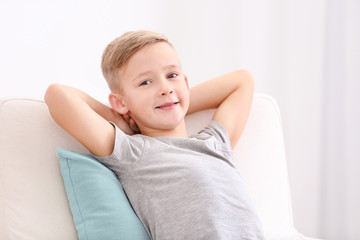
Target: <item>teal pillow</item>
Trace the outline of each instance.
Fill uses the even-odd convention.
[[[71,210],[78,235],[79,240],[100,240],[98,239],[107,240],[117,239],[126,240],[133,240],[150,239],[142,224],[133,210],[124,192],[122,187],[115,174],[110,170],[100,163],[93,156],[73,152],[62,149],[57,149],[57,156],[60,162],[62,175]]]

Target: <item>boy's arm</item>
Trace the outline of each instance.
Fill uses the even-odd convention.
[[[224,126],[228,133],[230,138],[232,148],[234,148],[242,133],[248,118],[253,98],[254,88],[254,82],[250,73],[245,70],[240,70],[209,80],[190,89],[190,105],[188,114],[202,110],[212,108],[217,108],[213,120],[215,120]]]
[[[48,106],[51,115],[57,124],[58,124],[81,143],[93,154],[97,156],[105,156],[111,154],[114,146],[115,130],[109,121],[113,122],[126,133],[131,134],[132,132],[127,123],[120,114],[116,112],[112,109],[94,99],[80,90],[70,87],[58,84],[51,84],[48,88],[45,94],[45,101]]]

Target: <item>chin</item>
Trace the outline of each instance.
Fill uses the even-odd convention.
[[[159,122],[159,126],[161,126],[161,129],[165,130],[169,130],[177,128],[178,126],[182,124],[184,120],[183,118],[178,118],[180,119],[176,119],[164,120]]]
[[[159,129],[166,130],[171,130],[177,128],[180,124],[182,122],[178,122],[176,123],[165,123],[159,124]]]

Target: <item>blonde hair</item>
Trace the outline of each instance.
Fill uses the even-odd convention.
[[[154,32],[143,30],[133,31],[127,32],[112,41],[105,49],[103,53],[102,58],[101,66],[103,74],[107,82],[109,87],[112,92],[116,92],[120,90],[120,86],[119,81],[120,78],[119,73],[120,68],[124,66],[134,54],[145,46],[151,44],[158,42],[166,42],[171,45],[166,37],[160,34]]]

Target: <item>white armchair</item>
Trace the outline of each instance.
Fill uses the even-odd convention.
[[[0,100],[0,239],[5,240],[35,239],[40,240],[66,240],[77,239],[77,236],[61,175],[58,161],[56,157],[56,148],[59,147],[84,153],[88,153],[86,149],[57,125],[51,118],[46,105],[43,101],[34,99],[7,98]],[[293,225],[292,212],[286,160],[280,114],[276,102],[269,96],[256,94],[249,119],[242,136],[234,151],[236,165],[241,172],[263,223],[266,239],[276,240],[309,239],[298,233]],[[208,110],[188,116],[186,120],[189,134],[199,130],[210,121],[214,110]]]

